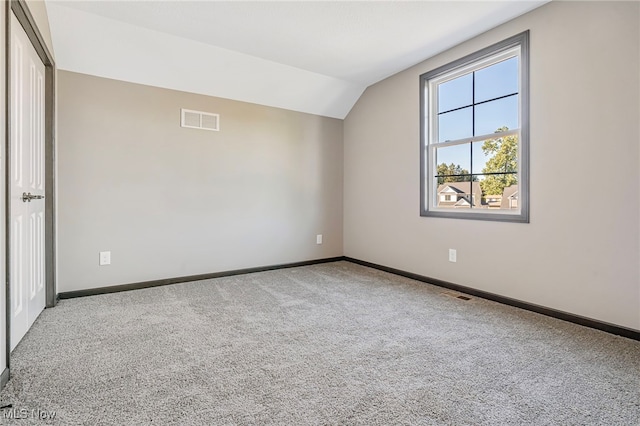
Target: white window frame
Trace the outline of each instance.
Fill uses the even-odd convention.
[[[421,128],[421,157],[420,212],[421,216],[516,222],[529,223],[529,50],[528,46],[529,32],[527,31],[426,73],[420,76]],[[519,205],[517,209],[509,210],[473,208],[461,210],[454,210],[438,207],[437,196],[437,182],[435,178],[437,167],[435,155],[436,148],[465,144],[496,138],[496,133],[475,136],[452,141],[438,142],[437,97],[437,85],[518,55],[519,71],[519,120],[520,128],[499,133],[500,137],[518,134],[518,177]]]

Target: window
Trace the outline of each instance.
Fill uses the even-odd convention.
[[[529,180],[528,161],[528,31],[421,75],[421,216],[521,222],[529,222],[528,188]],[[460,203],[450,203],[455,192]],[[451,193],[443,198],[442,193]]]

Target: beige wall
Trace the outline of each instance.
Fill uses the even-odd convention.
[[[324,258],[342,255],[342,221],[343,121],[239,102],[122,82],[63,71],[58,72],[58,238],[59,292],[182,276]],[[180,108],[220,113],[221,132],[213,132],[180,127]],[[112,251],[112,265],[98,266],[99,251]],[[316,246],[316,234],[324,234],[324,244]]]
[[[552,2],[369,88],[346,118],[344,126],[345,196],[344,224],[345,234],[344,249],[345,255],[631,328],[640,330],[640,229],[639,188],[640,44],[640,4],[636,2]],[[531,140],[531,224],[520,224],[419,217],[419,75],[526,29],[531,30]],[[448,248],[458,249],[458,263],[448,263]]]

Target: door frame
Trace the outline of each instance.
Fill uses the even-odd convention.
[[[10,145],[11,125],[11,107],[10,103],[11,95],[11,14],[13,13],[23,28],[41,60],[45,66],[45,148],[45,299],[45,308],[54,307],[57,302],[55,264],[55,114],[55,63],[33,18],[24,0],[7,0],[5,14],[5,121],[5,244],[6,262],[5,266],[6,276],[5,288],[6,339],[6,369],[10,368],[11,304],[10,279],[10,260],[12,255],[10,240],[10,197],[11,149]]]

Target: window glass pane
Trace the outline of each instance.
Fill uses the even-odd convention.
[[[472,105],[473,83],[473,75],[470,73],[438,85],[438,112],[442,112],[465,106]]]
[[[438,184],[436,190],[436,206],[440,208],[455,209],[463,209],[476,208],[480,206],[481,198],[479,186],[478,182],[471,182],[469,177],[459,177],[457,181],[448,180],[448,181]]]
[[[441,142],[461,139],[473,136],[472,122],[473,123],[472,107],[462,109],[438,115],[438,141]]]
[[[494,173],[505,173],[518,172],[518,135],[510,135],[473,143],[473,173],[481,173],[485,174]],[[501,193],[501,189],[497,192]]]
[[[502,198],[501,209],[506,210],[519,210],[519,188],[516,182],[509,186],[505,187]],[[516,177],[512,175],[508,178],[515,179]]]
[[[478,177],[480,185],[482,189],[483,197],[482,202],[483,208],[507,210],[513,211],[519,209],[519,188],[516,174],[497,174],[495,175],[483,175]]]
[[[479,176],[480,184],[484,197],[495,196],[502,196],[506,188],[518,184],[518,135],[511,135],[479,142],[473,143],[473,166],[474,172],[481,172],[485,175]]]
[[[514,95],[509,97],[489,102],[475,106],[475,135],[480,135],[492,133],[499,129],[506,127],[508,129],[515,129],[519,128],[518,109],[518,95]]]
[[[486,167],[487,161],[495,155],[488,151],[486,152],[482,149],[483,147],[487,148],[488,146],[484,140],[479,142],[474,142],[472,145],[472,173],[477,174],[486,173]]]
[[[475,72],[475,103],[480,102],[511,94],[518,92],[518,58],[514,57],[482,69]]]
[[[470,156],[470,144],[459,145],[440,148],[435,148],[436,164],[436,172],[433,176],[437,176],[438,183],[443,183],[449,181],[461,181],[463,180],[461,175],[470,173]]]

